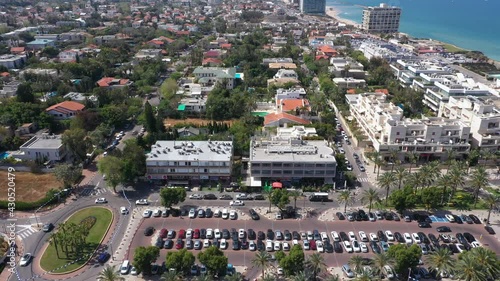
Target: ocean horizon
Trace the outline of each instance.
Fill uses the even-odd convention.
[[[398,6],[402,8],[400,32],[406,33],[413,37],[422,38],[428,38],[452,44],[464,49],[480,51],[490,58],[500,62],[500,17],[498,13],[500,9],[500,1],[495,0],[374,0],[327,0],[325,5],[335,7],[339,12],[339,17],[361,23],[363,6],[377,6],[381,3],[386,3],[392,6]]]

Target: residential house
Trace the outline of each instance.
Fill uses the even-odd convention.
[[[177,131],[179,137],[188,137],[197,136],[201,134],[208,134],[208,130],[204,128],[186,127],[181,127],[183,128],[178,128]]]
[[[70,119],[76,116],[77,113],[83,110],[84,110],[85,106],[83,104],[73,101],[65,101],[51,106],[46,109],[47,114],[54,116],[55,118],[59,120]]]
[[[219,59],[215,58],[204,58],[202,62],[202,66],[215,67],[221,66],[223,63],[223,61]]]
[[[280,113],[273,113],[267,114],[264,118],[264,126],[267,127],[281,127],[289,125],[306,125],[311,123],[310,121],[297,116],[282,112]]]
[[[33,50],[39,50],[43,49],[47,47],[55,47],[55,42],[54,40],[42,39],[38,39],[40,40],[36,40],[29,42],[26,44],[28,49]]]
[[[198,66],[200,67],[195,68],[193,72],[194,76],[197,78],[199,83],[205,86],[210,85],[215,85],[216,83],[220,83],[226,87],[226,89],[232,89],[234,88],[236,69],[234,68],[207,67],[206,67]]]
[[[274,79],[276,79],[289,78],[298,80],[298,74],[293,70],[283,69],[279,69],[277,73],[274,75]]]
[[[275,97],[275,101],[281,100],[284,99],[299,99],[305,97],[306,93],[305,89],[301,87],[295,87],[293,88],[286,89],[280,88],[277,89]]]
[[[19,81],[15,80],[4,84],[3,87],[3,88],[0,92],[0,97],[3,98],[10,98],[15,96],[18,88],[21,83]]]
[[[4,55],[0,55],[0,64],[8,69],[18,69],[23,67],[27,60],[26,55],[16,55],[6,54]]]
[[[366,74],[364,70],[364,66],[361,63],[357,62],[351,58],[347,58],[331,57],[330,62],[331,66],[328,67],[329,71],[336,77],[351,77],[357,79],[365,79]]]
[[[18,137],[22,137],[28,135],[34,134],[38,129],[38,127],[36,123],[26,123],[24,124],[15,130],[14,135]]]
[[[97,84],[99,87],[111,89],[117,88],[121,88],[130,86],[134,83],[128,79],[123,79],[111,77],[104,77],[98,81],[97,80]]]
[[[148,59],[157,59],[161,58],[162,54],[161,53],[162,50],[158,49],[141,49],[136,53],[135,58],[139,60]]]
[[[337,86],[340,90],[346,89],[357,88],[362,88],[366,87],[366,81],[363,79],[357,79],[350,77],[346,78],[342,77],[336,77],[338,78],[333,78],[333,81]]]
[[[11,157],[27,160],[39,161],[43,162],[48,161],[59,161],[64,160],[67,154],[67,151],[64,146],[60,135],[49,135],[45,133],[44,134],[35,136],[28,140],[27,142],[20,146],[19,151],[11,153]]]

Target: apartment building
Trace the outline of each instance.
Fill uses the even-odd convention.
[[[316,134],[314,128],[305,128],[301,126],[295,126],[291,128],[278,128],[275,136],[264,138],[253,137],[250,146],[250,157],[249,166],[252,186],[261,186],[267,182],[281,181],[285,186],[300,183],[301,180],[311,180],[316,181],[320,184],[332,184],[336,173],[337,162],[334,156],[334,152],[325,141],[309,141],[303,140],[303,136],[311,136]]]
[[[390,65],[390,66],[394,74],[397,78],[399,82],[402,87],[410,87],[416,90],[425,90],[425,88],[429,86],[429,83],[425,83],[425,79],[421,78],[421,74],[428,75],[441,75],[452,74],[452,69],[445,63],[437,61],[426,60],[416,59],[417,60],[411,59],[408,60],[404,59],[399,59]]]
[[[216,83],[220,83],[226,87],[226,89],[234,89],[236,70],[235,68],[208,67],[204,67],[198,66],[200,67],[195,68],[193,72],[194,76],[198,79],[198,83],[202,84],[204,86],[211,85],[215,85]]]
[[[351,77],[357,79],[364,79],[366,75],[363,65],[349,57],[345,58],[335,57],[331,57],[330,62],[331,66],[327,69],[336,77]]]
[[[0,64],[8,69],[15,69],[22,68],[27,60],[27,59],[26,55],[16,55],[7,54],[3,55],[0,55]]]
[[[300,0],[299,4],[301,13],[307,14],[311,14],[324,15],[326,11],[326,1],[324,0]]]
[[[500,98],[492,96],[467,96],[463,97],[450,97],[448,103],[443,103],[440,108],[438,116],[454,119],[459,119],[463,121],[471,127],[472,140],[471,138],[472,146],[480,149],[495,152],[500,150]]]
[[[454,150],[457,156],[467,154],[470,149],[469,139],[471,131],[471,127],[461,120],[438,117],[417,119],[408,119],[403,117],[403,110],[399,107],[386,101],[386,95],[381,93],[365,93],[349,99],[351,113],[364,133],[370,141],[374,149],[379,152],[388,160],[391,151],[400,151],[399,158],[403,160],[406,152],[412,152],[417,153],[420,157],[428,159],[445,159],[448,150]]]
[[[303,98],[306,96],[306,92],[304,88],[300,87],[295,87],[293,88],[286,89],[282,88],[278,88],[276,92],[275,98],[275,102],[276,101],[284,99],[298,99]]]
[[[360,88],[364,88],[366,85],[366,81],[363,79],[357,79],[349,77],[348,78],[340,77],[336,77],[338,78],[333,78],[333,81],[341,91],[343,89]]]
[[[217,182],[221,181],[228,182],[230,179],[232,165],[233,143],[230,141],[209,141],[158,141],[151,147],[151,152],[147,154],[146,165],[148,179],[156,181],[165,181],[170,185],[196,185],[203,181],[213,181]]]
[[[362,25],[361,28],[367,32],[378,33],[397,33],[399,29],[401,13],[401,7],[389,6],[386,4],[382,3],[377,7],[366,7],[363,11]]]
[[[59,135],[50,135],[44,132],[44,134],[35,136],[28,140],[27,142],[20,146],[19,151],[13,152],[11,155],[12,157],[27,160],[50,161],[60,161],[64,159],[67,154],[65,147],[62,143],[61,136]]]

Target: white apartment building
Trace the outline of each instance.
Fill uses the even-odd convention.
[[[199,83],[203,86],[212,86],[217,83],[221,83],[221,84],[226,86],[226,89],[234,89],[236,70],[235,68],[208,67],[199,66],[194,69],[193,74],[197,78]]]
[[[399,59],[390,65],[390,66],[394,74],[399,81],[402,87],[411,87],[415,89],[415,90],[422,89],[425,91],[425,89],[429,84],[425,84],[425,80],[421,78],[421,74],[432,75],[441,75],[452,74],[452,70],[445,63],[436,61],[416,59],[411,59],[407,60],[403,59]]]
[[[421,75],[424,82],[430,81],[434,82],[432,87],[427,87],[422,102],[432,110],[437,113],[442,103],[448,102],[449,98],[453,96],[465,96],[469,95],[474,96],[480,96],[491,95],[495,93],[498,94],[495,90],[481,83],[477,82],[473,79],[468,77],[462,73],[455,73],[457,74],[445,75],[440,75],[436,74],[430,75]]]
[[[156,181],[165,181],[170,185],[194,185],[198,184],[202,181],[223,181],[228,182],[230,179],[232,165],[233,143],[230,141],[157,141],[152,147],[151,152],[147,154],[146,165],[148,179]]]
[[[298,75],[294,70],[280,69],[279,69],[277,73],[274,76],[275,79],[290,78],[299,80],[298,79]]]
[[[1,89],[0,92],[0,97],[3,98],[10,98],[15,96],[18,88],[21,83],[20,81],[15,80],[4,84],[2,91]]]
[[[350,77],[346,78],[342,77],[337,77],[332,79],[339,89],[343,89],[360,88],[364,88],[366,85],[366,81],[363,79],[357,79]]]
[[[159,59],[161,56],[161,49],[141,49],[135,54],[135,58],[139,60],[148,59]]]
[[[364,79],[366,75],[362,64],[348,57],[349,58],[331,57],[330,62],[331,66],[328,68],[331,73],[335,75],[335,77],[351,77],[357,79]],[[347,69],[347,74],[346,72]]]
[[[44,133],[44,134],[37,136],[32,137],[32,138],[22,145],[20,146],[19,151],[15,152],[11,154],[12,157],[27,160],[50,161],[60,161],[64,159],[67,154],[65,147],[62,143],[61,136],[59,135],[51,135]]]
[[[463,121],[471,127],[472,139],[472,146],[484,150],[495,152],[500,150],[500,98],[492,96],[466,96],[464,97],[450,97],[448,103],[442,103],[438,115],[444,117],[452,119],[459,119]]]
[[[275,181],[279,181],[288,186],[299,183],[302,179],[315,180],[320,184],[332,184],[336,173],[336,169],[337,165],[333,149],[329,147],[326,141],[310,141],[302,140],[303,136],[312,136],[316,134],[314,128],[305,128],[301,126],[297,126],[290,128],[278,128],[276,136],[262,138],[254,137],[251,142],[250,147],[250,158],[249,165],[251,180],[251,186],[261,186],[267,183],[269,184]]]
[[[401,12],[401,7],[389,6],[387,4],[381,3],[379,7],[366,7],[363,11],[362,25],[361,28],[367,32],[380,33],[397,33],[399,29],[400,20]]]
[[[0,64],[8,69],[15,69],[22,68],[27,60],[27,59],[26,55],[16,55],[6,54],[0,56]]]
[[[281,100],[284,99],[298,99],[303,98],[306,96],[306,92],[304,88],[300,87],[295,87],[293,88],[287,89],[281,88],[277,89],[277,91],[275,97],[275,101]]]
[[[386,101],[386,95],[379,93],[367,93],[356,96],[358,98],[350,100],[350,112],[371,142],[374,149],[379,152],[388,160],[390,152],[394,150],[400,152],[399,159],[404,159],[406,152],[416,152],[420,157],[430,159],[445,159],[448,150],[454,150],[457,156],[465,154],[470,150],[469,138],[471,130],[470,126],[460,120],[438,117],[418,119],[407,119],[403,117],[403,110],[399,107]]]

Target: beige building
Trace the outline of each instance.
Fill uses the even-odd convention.
[[[363,10],[362,29],[368,32],[379,33],[394,33],[398,32],[399,28],[401,12],[401,7],[388,6],[387,4],[381,3],[379,7],[368,7]]]

